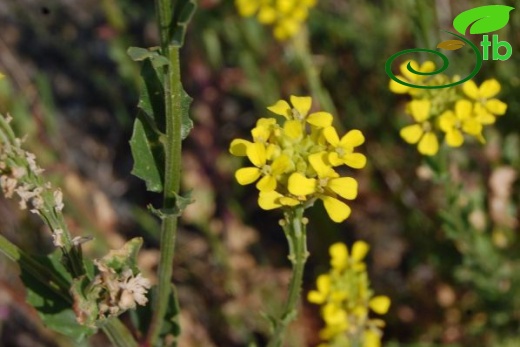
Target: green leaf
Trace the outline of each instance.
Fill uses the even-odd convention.
[[[462,12],[454,19],[453,24],[454,28],[464,36],[468,27],[470,27],[470,34],[484,34],[498,30],[504,27],[509,22],[509,12],[514,9],[514,7],[502,5],[489,5],[478,7]]]
[[[184,39],[186,32],[187,27],[197,7],[195,0],[181,0],[177,1],[173,12],[171,40],[171,45],[178,47],[182,47],[184,43]]]
[[[181,104],[182,117],[181,132],[181,137],[183,140],[186,138],[193,127],[193,122],[189,117],[189,111],[190,105],[193,99],[188,95],[184,89],[182,89]]]
[[[133,61],[143,61],[149,59],[154,67],[158,68],[162,66],[168,65],[169,63],[168,59],[159,53],[159,47],[153,47],[148,49],[139,47],[130,47],[127,51],[127,53]]]
[[[134,273],[140,272],[137,265],[137,258],[138,254],[144,240],[140,237],[135,237],[128,241],[119,249],[114,250],[110,250],[107,255],[103,256],[98,262],[114,270],[118,273],[129,267]]]
[[[192,203],[193,199],[191,197],[191,191],[182,196],[174,192],[175,196],[175,207],[170,209],[156,209],[150,204],[147,206],[151,213],[158,217],[158,218],[162,219],[168,216],[180,216],[188,205]]]
[[[138,106],[145,113],[149,120],[150,126],[153,127],[153,130],[161,133],[165,133],[166,122],[165,121],[164,90],[163,84],[164,72],[160,69],[154,66],[148,58],[143,64],[141,71],[140,96]]]
[[[72,299],[68,293],[60,293],[59,289],[55,288],[49,283],[43,283],[41,279],[34,276],[22,266],[20,276],[27,289],[27,302],[33,306],[37,311],[44,324],[49,328],[73,339],[78,342],[91,335],[97,330],[79,324],[72,309]],[[72,280],[67,271],[60,261],[61,255],[61,251],[57,251],[50,255],[45,257],[31,257],[44,267],[46,274],[41,274],[48,277],[58,278],[66,283],[70,284]]]
[[[133,61],[142,61],[148,58],[150,58],[155,54],[157,54],[157,52],[151,51],[149,49],[138,47],[132,47],[128,48],[127,53]]]
[[[132,136],[130,142],[130,147],[134,161],[134,165],[132,170],[132,174],[144,180],[146,184],[147,190],[155,192],[161,192],[163,188],[164,156],[164,149],[160,141],[160,137],[153,130],[143,114],[141,112],[135,121]]]

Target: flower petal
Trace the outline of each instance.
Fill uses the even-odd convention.
[[[406,94],[411,88],[402,84],[399,83],[394,80],[390,80],[389,84],[389,88],[393,93],[400,94]],[[396,76],[398,79],[403,80],[405,79],[403,77],[399,75],[400,76]]]
[[[381,347],[381,332],[378,330],[372,329],[368,329],[364,331],[363,338],[363,343],[362,347]]]
[[[335,171],[330,166],[326,164],[325,159],[327,155],[327,152],[323,151],[321,152],[312,154],[308,156],[309,163],[310,163],[312,167],[320,178],[330,177],[334,177],[335,175]]]
[[[294,140],[300,139],[303,135],[303,127],[302,123],[298,120],[286,120],[284,126],[284,134],[290,138]]]
[[[271,106],[267,107],[267,109],[274,113],[278,115],[284,116],[287,120],[292,118],[291,108],[288,102],[284,100],[279,100],[277,103]]]
[[[473,80],[470,80],[468,81],[462,85],[462,89],[465,94],[469,97],[475,100],[479,98],[479,90],[477,86]]]
[[[340,140],[335,128],[331,126],[324,128],[323,133],[328,143],[335,147],[339,145]]]
[[[461,146],[464,140],[464,138],[461,132],[457,129],[451,129],[453,130],[447,132],[445,137],[446,141],[447,144],[452,147],[457,147]]]
[[[321,128],[331,126],[333,120],[333,116],[330,113],[326,112],[316,112],[309,115],[306,120],[309,124],[316,126]]]
[[[330,196],[323,195],[319,197],[323,202],[325,208],[329,216],[334,222],[339,223],[343,221],[349,217],[351,213],[351,209],[348,205],[337,199]]]
[[[260,167],[264,166],[266,163],[267,158],[265,145],[261,143],[252,143],[252,144],[248,146],[246,152],[249,159],[255,166]]]
[[[411,114],[417,123],[418,122],[422,122],[426,120],[430,117],[430,112],[431,104],[430,100],[424,99],[420,100],[414,100],[409,103],[409,109]]]
[[[341,138],[340,143],[345,146],[356,147],[364,143],[365,139],[364,136],[360,130],[354,129],[355,130],[351,130],[348,132]]]
[[[236,6],[238,11],[241,16],[246,17],[253,15],[257,10],[259,6],[259,1],[253,0],[236,0]]]
[[[358,190],[358,183],[354,178],[350,177],[342,177],[338,178],[333,178],[328,181],[327,187],[340,196],[345,199],[352,200],[356,198]]]
[[[345,154],[342,158],[344,163],[349,166],[356,169],[360,169],[365,167],[367,161],[366,156],[360,153],[347,153],[349,154]]]
[[[290,98],[291,103],[301,116],[305,118],[307,115],[311,107],[312,102],[312,98],[310,97],[300,97],[291,95]]]
[[[331,303],[327,303],[322,310],[322,314],[323,318],[327,325],[333,325],[343,324],[348,321],[348,316],[344,309],[335,304]]]
[[[274,177],[270,175],[267,175],[263,177],[257,182],[256,187],[259,191],[266,191],[266,192],[275,190],[277,185],[277,181]]]
[[[501,89],[500,83],[495,79],[488,79],[482,83],[479,89],[479,94],[480,98],[484,98],[487,99],[493,97],[499,93]]]
[[[387,313],[391,303],[391,301],[389,297],[381,295],[382,296],[377,296],[372,298],[369,302],[369,307],[375,312],[379,314],[383,314]]]
[[[349,256],[347,247],[344,243],[338,242],[329,247],[329,253],[331,257],[330,264],[332,268],[339,270],[345,269],[346,268]]]
[[[343,159],[339,157],[338,153],[336,152],[330,152],[327,158],[329,162],[332,166],[336,166],[343,165],[344,163]]]
[[[292,174],[289,178],[288,183],[288,189],[291,194],[299,196],[301,195],[303,196],[307,195],[312,194],[316,191],[316,179],[306,177],[300,173],[297,172]]]
[[[261,170],[255,167],[245,167],[247,168],[242,168],[236,171],[235,176],[235,177],[239,184],[244,185],[250,184],[254,182],[259,178],[261,174]]]
[[[455,127],[457,123],[457,118],[452,110],[448,110],[444,112],[439,116],[439,125],[440,129],[446,132],[452,131]]]
[[[290,164],[290,160],[288,156],[284,154],[283,154],[274,160],[271,166],[271,173],[274,175],[278,175],[282,174],[289,168]]]
[[[317,281],[317,290],[313,290],[309,292],[307,298],[309,302],[317,304],[321,304],[325,302],[330,291],[331,283],[331,279],[329,275],[323,275],[318,276]]]
[[[258,15],[258,21],[263,24],[271,24],[275,22],[277,17],[277,11],[273,8],[267,5],[263,5],[265,6],[261,6]]]
[[[424,132],[420,124],[414,124],[405,127],[400,131],[400,135],[406,142],[410,144],[414,144],[418,142],[422,136]]]
[[[296,199],[290,197],[284,196],[283,196],[279,198],[279,202],[284,206],[295,206],[301,203]]]
[[[485,108],[491,113],[497,115],[504,115],[507,109],[507,104],[497,99],[490,99],[492,100],[488,100],[485,104]]]
[[[370,247],[369,246],[365,241],[357,241],[353,244],[352,249],[352,259],[356,262],[361,262],[364,258],[368,252]]]
[[[431,156],[436,154],[438,152],[439,144],[438,146],[438,141],[436,135],[432,132],[427,132],[423,137],[419,143],[418,148],[419,152],[422,154]]]
[[[247,148],[252,142],[242,139],[235,139],[231,142],[229,150],[232,155],[237,156],[247,156],[247,151],[246,153]]]
[[[462,123],[462,130],[467,133],[471,135],[477,136],[481,133],[483,128],[481,123],[477,121],[478,120],[471,118],[473,119],[468,119]]]
[[[470,117],[472,113],[473,109],[473,104],[468,100],[462,99],[464,100],[458,100],[455,105],[455,113],[458,119],[462,120]]]
[[[435,69],[435,63],[432,61],[427,61],[423,62],[419,70],[421,72],[433,72]]]
[[[410,65],[414,70],[419,71],[419,67],[418,63],[414,60],[410,60],[405,62],[400,65],[400,70],[401,72],[408,81],[414,81],[417,79],[418,75],[415,74],[408,70],[408,63],[410,63]]]
[[[259,194],[258,203],[261,208],[265,210],[270,210],[278,208],[282,206],[279,200],[283,195],[275,191],[263,192],[261,191]]]

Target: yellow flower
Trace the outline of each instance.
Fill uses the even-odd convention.
[[[353,168],[359,169],[364,167],[366,164],[366,157],[362,154],[353,152],[354,148],[364,143],[364,135],[358,130],[352,130],[348,132],[340,139],[334,127],[329,126],[324,129],[323,133],[327,141],[332,147],[328,157],[329,162],[334,166],[345,164]]]
[[[434,131],[432,122],[429,121],[430,116],[431,102],[428,100],[414,100],[409,103],[409,110],[412,116],[417,123],[412,125],[407,126],[400,130],[400,134],[403,139],[410,144],[414,144],[418,143],[418,151],[422,154],[431,156],[437,154],[439,146],[437,137]]]
[[[332,268],[340,271],[350,267],[357,271],[364,271],[366,268],[365,264],[362,261],[368,252],[369,246],[366,242],[362,241],[356,241],[352,247],[352,253],[350,257],[346,244],[340,243],[335,243],[330,247],[329,251],[331,258],[330,264]]]
[[[377,296],[370,299],[369,303],[369,307],[375,312],[379,314],[383,314],[387,313],[390,306],[391,301],[390,300],[387,296]]]
[[[492,124],[494,121],[494,116],[504,115],[507,109],[507,104],[493,97],[500,92],[501,88],[500,83],[495,79],[490,79],[483,82],[479,88],[474,81],[470,80],[462,85],[463,92],[470,98],[475,101],[476,107],[476,113],[486,121],[482,124]]]
[[[252,16],[256,13],[259,22],[266,25],[273,25],[273,32],[276,39],[283,41],[292,37],[299,32],[303,22],[308,18],[308,10],[316,5],[316,0],[235,0],[235,4],[240,15],[246,17]]]
[[[384,295],[374,296],[369,283],[366,267],[363,261],[369,249],[369,245],[363,241],[356,241],[352,247],[352,252],[349,256],[348,247],[342,243],[336,243],[330,246],[329,251],[331,258],[331,268],[329,273],[320,275],[317,279],[317,290],[313,290],[308,293],[308,300],[313,303],[321,305],[321,314],[326,326],[320,331],[320,338],[330,346],[354,346],[375,347],[380,346],[382,333],[382,329],[385,324],[383,320],[369,318],[369,309],[378,314],[387,313],[391,303],[390,298]]]
[[[265,210],[270,210],[286,206],[292,207],[297,205],[301,203],[301,201],[293,197],[284,195],[276,191],[260,191],[259,196],[258,202],[260,207]]]
[[[455,106],[455,112],[449,110],[440,115],[439,120],[439,126],[446,134],[446,141],[449,146],[453,147],[457,147],[461,146],[464,140],[463,134],[462,132],[472,135],[482,140],[483,140],[482,134],[482,126],[473,115],[473,106],[471,102],[467,100],[458,100]]]
[[[290,106],[288,102],[284,100],[280,100],[273,105],[268,107],[269,110],[276,114],[284,117],[288,120],[293,120],[304,121],[319,128],[330,126],[333,118],[331,114],[327,112],[317,112],[307,115],[311,107],[312,99],[311,97],[300,97],[291,95],[290,100],[293,107]]]
[[[421,66],[414,60],[408,60],[400,65],[400,70],[402,75],[395,76],[401,80],[409,83],[418,85],[425,79],[430,76],[415,74],[409,71],[407,67],[408,63],[410,63],[410,66],[415,70],[423,73],[427,72],[431,72],[435,70],[435,64],[431,61],[425,61]],[[413,94],[422,90],[406,86],[395,81],[391,78],[389,85],[389,89],[393,92],[399,94],[403,94],[408,93]]]
[[[272,191],[276,189],[277,183],[277,177],[285,172],[289,164],[289,159],[286,155],[281,155],[273,161],[271,165],[268,165],[267,161],[272,157],[271,153],[274,148],[272,145],[267,147],[261,143],[251,143],[246,145],[246,154],[249,159],[256,167],[248,167],[239,169],[235,174],[237,181],[242,185],[246,185],[255,182],[262,176],[263,176],[258,182],[256,186],[259,191]]]
[[[332,115],[326,112],[316,112],[309,114],[312,101],[310,97],[291,96],[291,105],[282,99],[268,108],[276,114],[284,116],[283,124],[279,126],[274,118],[260,118],[251,133],[254,142],[243,139],[232,140],[229,151],[236,156],[247,157],[253,166],[238,169],[234,176],[241,185],[250,184],[257,181],[256,187],[260,192],[258,202],[260,207],[265,210],[302,205],[309,208],[316,199],[321,199],[330,218],[336,222],[343,222],[351,213],[351,208],[340,199],[352,200],[356,198],[358,186],[356,180],[351,177],[342,177],[335,171],[327,158],[331,157],[335,166],[346,164],[359,168],[365,165],[366,157],[359,153],[353,153],[354,148],[364,142],[364,138],[359,130],[352,130],[340,140],[334,141],[333,135],[337,135],[332,125]],[[323,129],[327,129],[329,140],[335,146],[331,146],[325,138]],[[336,154],[330,155],[331,150]]]
[[[377,330],[372,329],[369,329],[365,330],[363,338],[364,338],[363,347],[380,347],[381,345],[381,332]]]
[[[346,219],[350,215],[351,211],[350,207],[337,198],[336,194],[345,199],[352,200],[357,196],[357,183],[352,177],[333,177],[307,178],[301,173],[295,172],[289,178],[288,185],[288,189],[291,194],[298,196],[314,195],[323,201],[325,209],[332,220],[339,223]]]
[[[330,290],[331,284],[331,280],[329,275],[320,275],[317,279],[317,290],[311,290],[308,294],[308,301],[312,303],[318,304],[322,304],[327,300]]]

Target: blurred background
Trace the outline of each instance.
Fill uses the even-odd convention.
[[[315,278],[328,270],[328,245],[339,240],[349,245],[362,238],[372,246],[367,260],[374,293],[388,295],[392,301],[384,336],[385,346],[520,346],[520,244],[518,236],[520,145],[520,14],[514,9],[508,25],[497,33],[513,47],[513,56],[505,62],[488,60],[474,80],[479,83],[488,78],[498,78],[503,88],[498,97],[508,104],[508,110],[486,134],[487,144],[470,143],[450,154],[450,173],[460,188],[455,197],[436,181],[418,153],[400,138],[398,130],[411,121],[403,110],[408,96],[391,94],[384,66],[386,59],[400,50],[411,48],[434,48],[439,41],[452,38],[441,30],[452,30],[451,22],[458,13],[477,6],[496,4],[515,6],[515,1],[381,0],[324,0],[311,10],[307,24],[312,63],[332,103],[324,106],[315,101],[314,108],[333,112],[343,130],[361,129],[367,140],[360,150],[368,156],[367,168],[352,173],[360,182],[359,197],[351,203],[353,215],[341,225],[331,222],[320,205],[308,211],[308,247],[311,254],[306,268],[303,298],[315,285]],[[193,100],[190,114],[196,125],[183,145],[183,190],[191,190],[195,201],[183,214],[174,267],[174,280],[179,289],[183,335],[179,346],[245,346],[254,339],[262,347],[269,327],[261,312],[273,313],[280,307],[290,275],[285,236],[279,226],[280,212],[259,210],[255,186],[239,186],[233,172],[242,165],[241,158],[234,158],[227,151],[232,138],[249,138],[249,131],[258,118],[269,114],[265,107],[291,95],[311,95],[306,63],[298,58],[292,46],[274,39],[270,30],[251,18],[240,18],[232,0],[200,0],[182,51],[182,80]],[[95,240],[85,245],[85,252],[96,258],[132,237],[143,236],[146,244],[138,259],[145,275],[154,282],[158,256],[158,221],[147,212],[146,204],[161,205],[161,197],[146,191],[144,183],[130,174],[133,165],[129,144],[138,98],[139,66],[126,55],[128,46],[151,47],[158,44],[153,1],[107,0],[1,0],[0,5],[0,71],[7,76],[0,83],[0,113],[10,113],[19,135],[26,135],[26,148],[35,153],[49,180],[64,190],[65,208],[73,234],[94,236]],[[109,346],[101,335],[79,345],[44,328],[33,309],[26,304],[16,265],[0,254],[0,346]],[[51,238],[36,216],[18,211],[17,202],[0,197],[0,232],[28,252],[41,255],[53,250]],[[303,300],[300,316],[289,332],[287,346],[316,346],[319,342],[320,308]],[[463,74],[474,67],[469,54],[467,59],[455,59],[447,74]]]

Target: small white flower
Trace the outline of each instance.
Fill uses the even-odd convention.
[[[60,189],[58,189],[54,191],[53,196],[54,196],[55,208],[57,212],[61,212],[62,211],[64,207],[63,200],[63,195]]]
[[[16,179],[22,178],[22,177],[26,175],[27,172],[25,168],[23,167],[16,167],[12,168],[12,176]]]
[[[17,186],[18,182],[16,179],[8,177],[8,176],[4,175],[0,176],[0,186],[5,197],[10,199],[13,195]]]
[[[55,231],[54,229],[52,236],[53,240],[53,244],[57,247],[64,247],[63,238],[63,230],[61,229],[56,229]]]
[[[118,303],[122,309],[122,304],[126,306],[130,304],[130,294],[132,299],[130,308],[134,308],[136,303],[143,306],[149,301],[146,297],[146,294],[151,286],[151,282],[146,278],[142,277],[141,273],[134,277],[130,277],[127,281],[120,284],[120,286],[123,290],[126,296],[124,303]]]
[[[31,171],[36,175],[38,175],[44,171],[44,170],[37,166],[36,161],[36,157],[33,153],[27,152],[25,154],[27,162]]]

